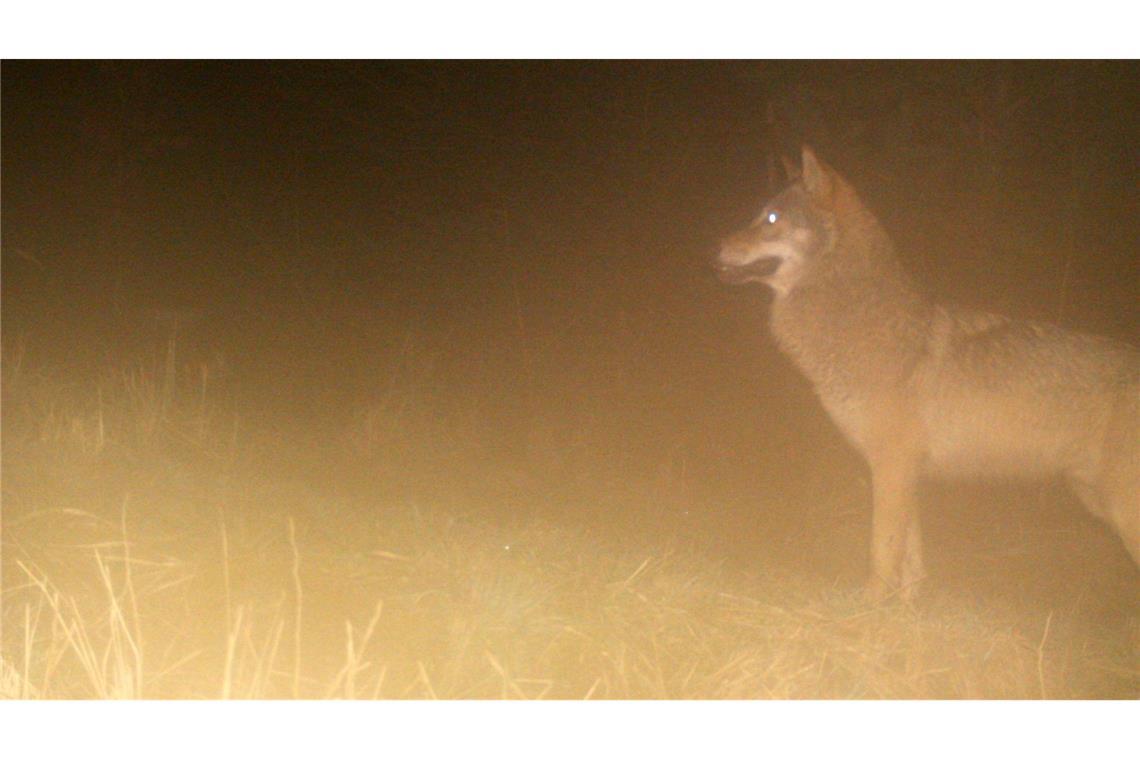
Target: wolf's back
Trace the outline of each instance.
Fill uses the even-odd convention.
[[[929,471],[947,475],[1005,475],[1090,474],[1117,456],[1135,456],[1140,440],[1140,353],[1125,344],[1048,325],[948,307],[936,307],[931,325],[928,356],[916,369],[914,380],[926,433]]]

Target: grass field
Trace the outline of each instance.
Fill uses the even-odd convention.
[[[365,401],[347,405],[328,435],[309,434],[302,423],[248,414],[250,396],[272,393],[268,384],[243,388],[209,350],[193,354],[171,339],[140,359],[105,362],[94,372],[69,374],[6,334],[3,383],[2,646],[0,694],[8,698],[383,698],[387,699],[1134,698],[1140,695],[1138,578],[1114,537],[1049,491],[929,494],[945,510],[928,509],[931,577],[918,604],[869,607],[860,596],[868,518],[859,470],[840,467],[801,480],[817,484],[815,492],[765,491],[761,474],[743,477],[741,491],[697,481],[715,468],[689,463],[694,444],[666,442],[647,457],[621,434],[629,420],[608,424],[582,400],[598,394],[598,385],[527,425],[520,447],[504,452],[482,417],[494,393],[447,402],[429,394],[435,375],[431,352],[410,341],[393,341],[391,371]],[[968,496],[971,507],[948,509]]]

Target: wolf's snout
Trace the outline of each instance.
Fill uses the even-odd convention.
[[[721,282],[728,284],[733,284],[737,282],[735,271],[735,267],[726,264],[718,258],[713,263],[713,269]]]
[[[735,271],[739,266],[731,260],[728,249],[722,245],[721,249],[711,262],[712,267],[718,278],[722,282],[731,284],[737,282]]]
[[[719,273],[739,267],[747,263],[749,256],[747,246],[742,245],[736,234],[721,241],[720,249],[714,259],[713,264],[714,270]]]
[[[734,265],[725,260],[725,257],[723,251],[719,253],[712,259],[711,264],[713,270],[719,274],[729,269],[733,268]]]
[[[727,247],[722,249],[713,262],[713,267],[719,279],[726,284],[740,284],[752,281],[761,281],[765,278],[775,273],[782,263],[782,259],[777,256],[766,256],[750,260],[745,259],[737,253],[734,257],[732,249]]]

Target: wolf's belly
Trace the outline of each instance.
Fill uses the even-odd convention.
[[[1038,477],[1085,467],[1095,460],[1095,431],[1099,426],[1096,419],[1074,420],[1064,414],[1014,401],[978,398],[971,398],[957,403],[945,402],[925,405],[921,412],[926,448],[925,469],[931,474],[950,476],[1013,476]]]
[[[1038,477],[1096,466],[1098,431],[1103,429],[1103,421],[1094,416],[1077,419],[1063,411],[1046,409],[1037,404],[971,395],[964,397],[916,404],[913,408],[919,415],[916,438],[909,430],[895,434],[890,423],[874,405],[850,399],[822,398],[825,407],[834,422],[854,446],[866,455],[871,437],[882,438],[885,445],[919,446],[923,469],[928,475],[951,477]]]

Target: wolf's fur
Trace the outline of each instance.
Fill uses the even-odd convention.
[[[811,381],[829,414],[871,467],[873,499],[871,594],[878,598],[897,591],[910,597],[922,575],[921,538],[914,496],[918,478],[1000,475],[1064,477],[1090,511],[1113,526],[1140,566],[1140,353],[1123,344],[1050,326],[934,303],[921,294],[900,266],[891,239],[845,180],[804,147],[801,176],[770,203],[750,226],[725,240],[716,263],[722,279],[729,283],[762,282],[775,291],[770,328],[779,346]]]

